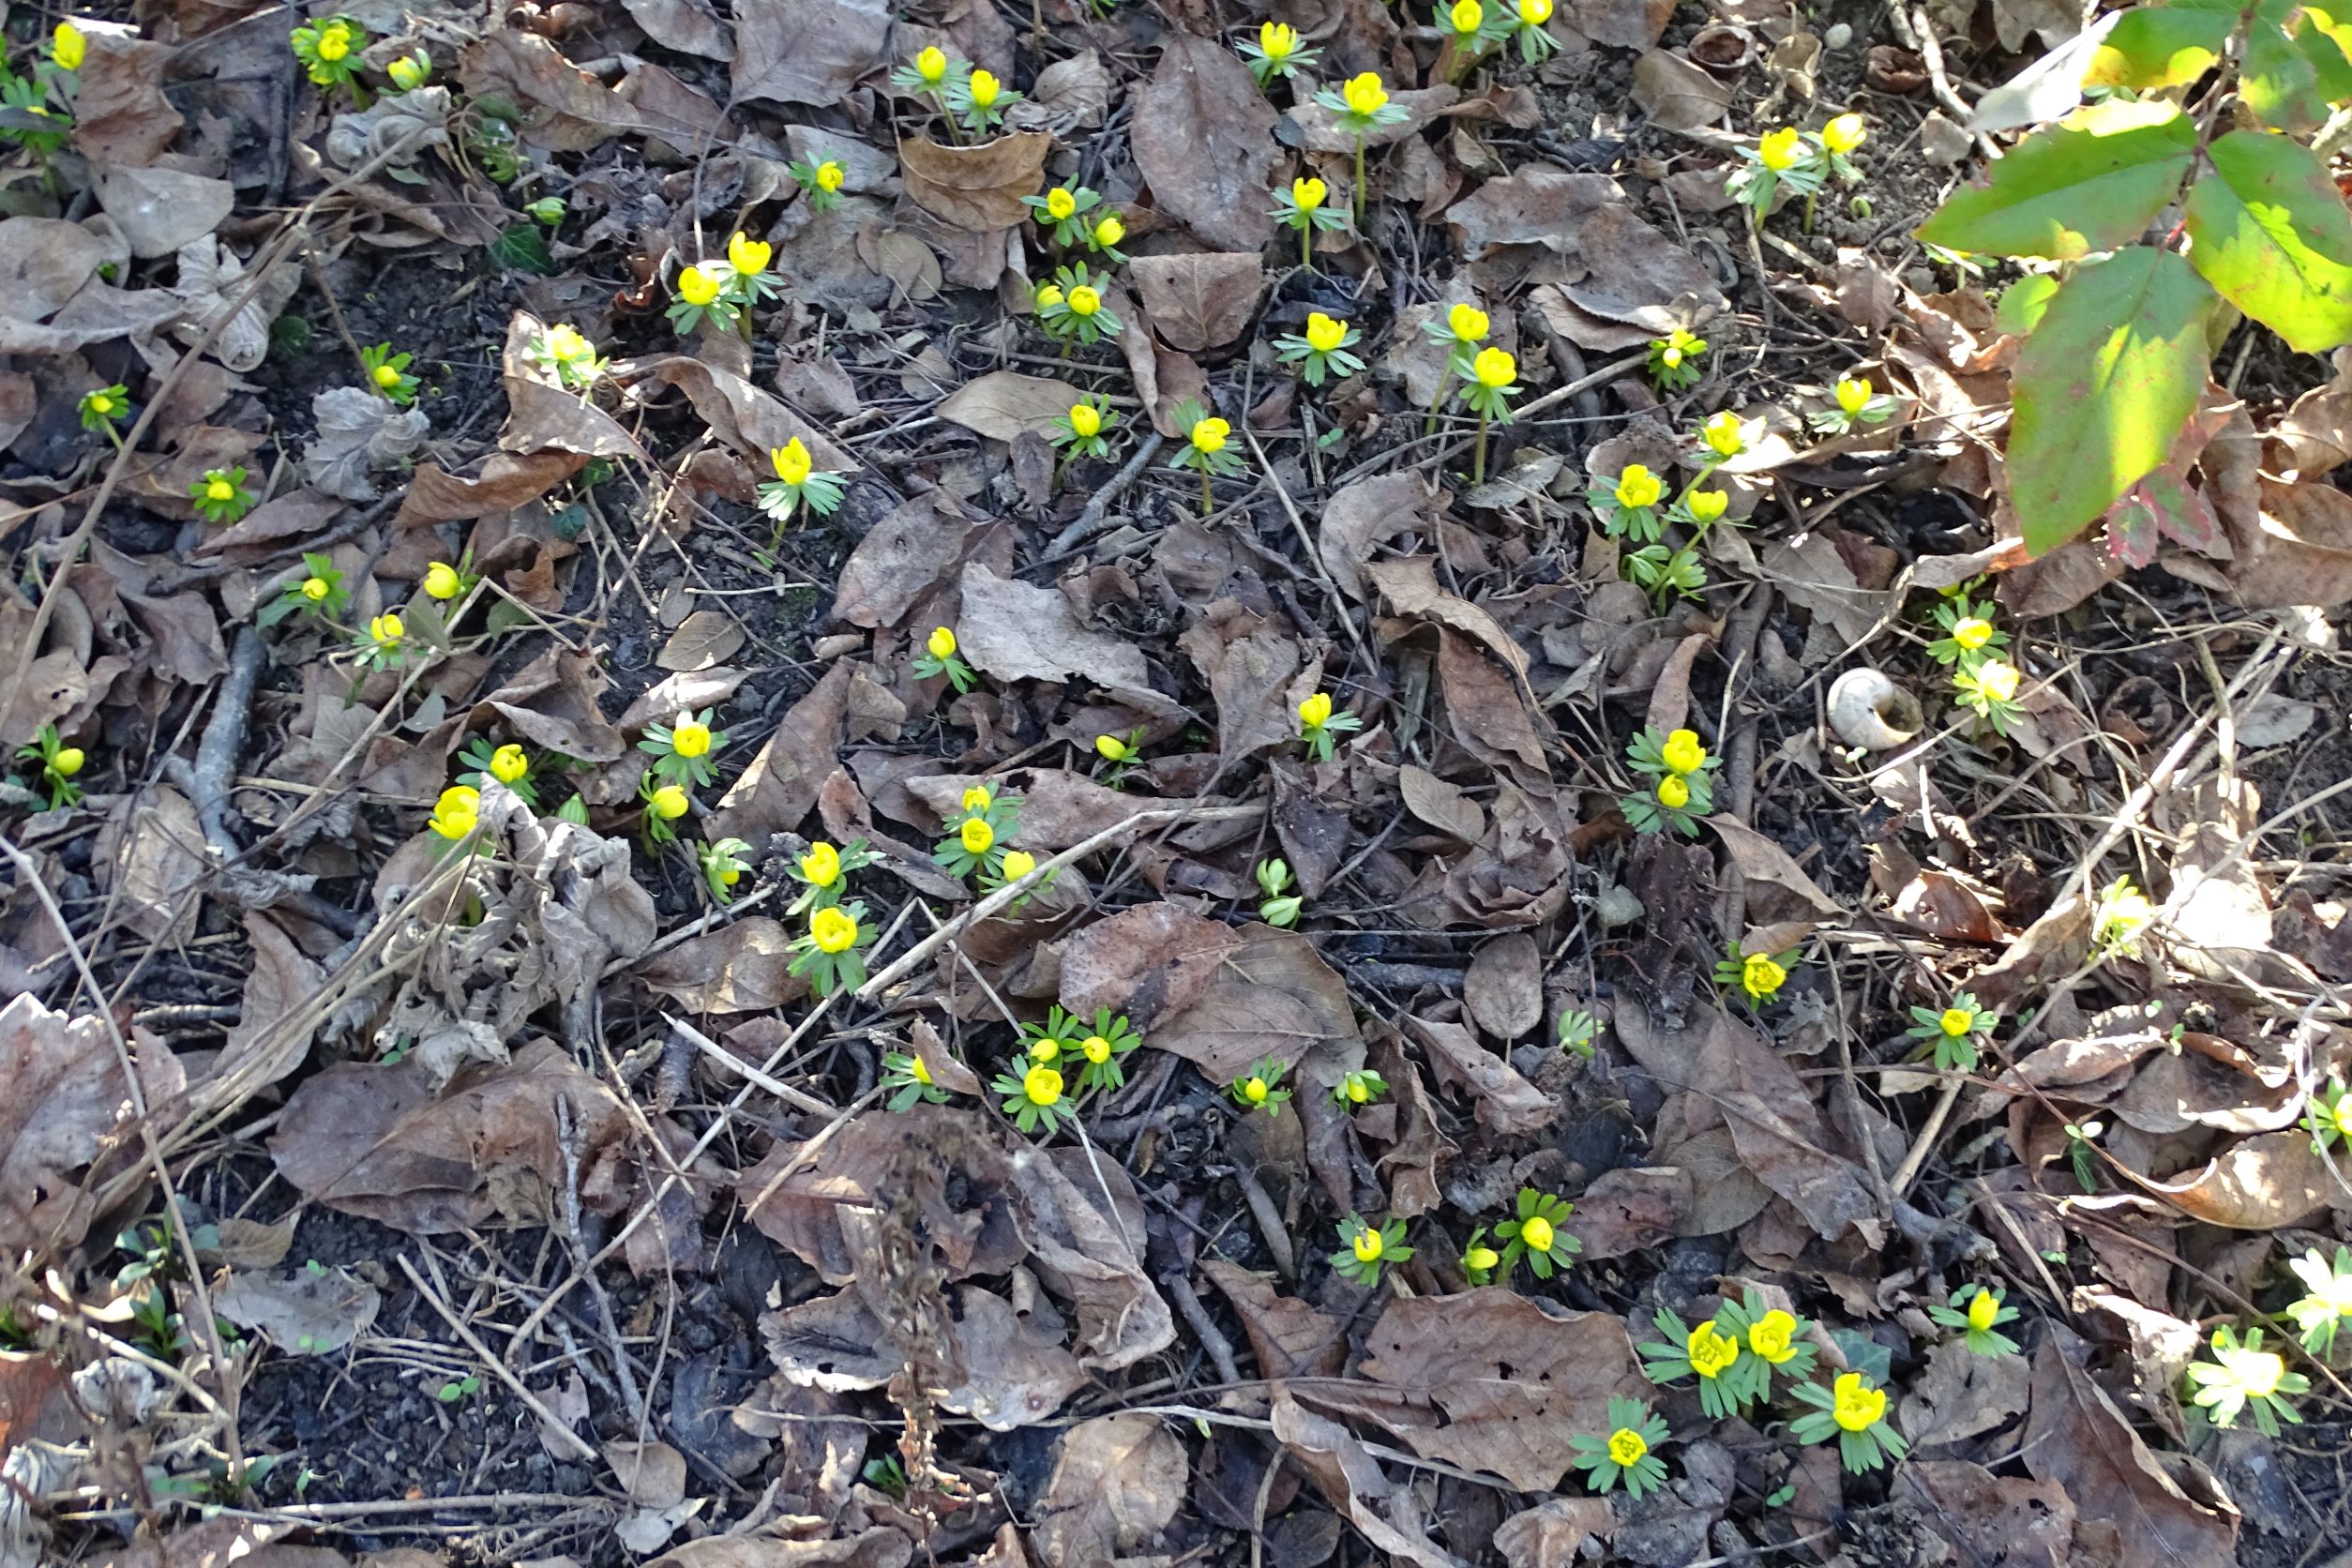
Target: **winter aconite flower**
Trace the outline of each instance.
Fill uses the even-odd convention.
[[[1531,65],[1548,57],[1558,47],[1558,42],[1545,28],[1554,12],[1554,0],[1513,0],[1511,29],[1523,59]]]
[[[1951,679],[1958,705],[1975,715],[1998,734],[2005,735],[2023,712],[2016,701],[2023,675],[2016,666],[2000,658],[1981,657],[1962,663]]]
[[[951,112],[959,116],[966,130],[978,136],[1002,124],[1005,111],[1024,96],[1001,82],[993,73],[982,68],[973,68],[964,79],[946,87],[945,100]]]
[[[1578,1434],[1571,1438],[1574,1468],[1587,1471],[1587,1485],[1595,1493],[1606,1494],[1622,1479],[1629,1498],[1637,1501],[1647,1493],[1662,1486],[1666,1479],[1666,1466],[1653,1451],[1669,1439],[1669,1425],[1641,1401],[1613,1395],[1606,1405],[1611,1430],[1606,1438]]]
[[[404,662],[407,651],[405,625],[400,613],[388,611],[371,618],[365,628],[354,641],[360,663],[369,670],[382,670],[398,666]]]
[[[1237,47],[1261,89],[1268,87],[1276,77],[1289,78],[1317,62],[1320,52],[1304,45],[1300,33],[1292,25],[1270,21],[1262,23],[1255,41],[1244,41]]]
[[[431,68],[430,55],[421,48],[391,60],[384,68],[386,76],[395,87],[402,92],[413,91],[424,85],[430,79]]]
[[[1681,391],[1696,384],[1704,373],[1697,362],[1710,347],[1708,341],[1678,326],[1665,337],[1651,341],[1648,347],[1647,365],[1652,383],[1665,391]]]
[[[1299,233],[1302,265],[1313,271],[1313,237],[1316,233],[1344,231],[1350,225],[1347,213],[1328,206],[1328,187],[1320,178],[1298,177],[1288,188],[1275,191],[1275,205],[1271,215],[1281,224]]]
[[[1841,377],[1832,389],[1832,407],[1814,411],[1809,417],[1814,430],[1826,434],[1844,435],[1861,427],[1881,423],[1892,416],[1897,405],[1893,398],[1877,393],[1869,382],[1856,377]]]
[[[1980,1038],[1990,1034],[1999,1022],[1999,1013],[1982,1006],[1972,993],[1960,992],[1950,1005],[1941,1009],[1914,1005],[1910,1010],[1914,1024],[1907,1031],[1908,1036],[1927,1042],[1936,1065],[1941,1070],[1972,1071],[1978,1062]]]
[[[421,583],[424,593],[432,599],[445,603],[459,598],[472,587],[473,580],[461,565],[453,565],[446,562],[435,561],[429,565]]]
[[[1171,460],[1171,466],[1195,470],[1199,476],[1202,517],[1209,516],[1213,507],[1212,477],[1240,474],[1244,462],[1231,445],[1232,428],[1228,420],[1214,415],[1197,400],[1187,399],[1179,401],[1171,412],[1176,425],[1185,432],[1185,441]]]
[[[1549,1279],[1556,1269],[1565,1269],[1581,1248],[1581,1243],[1562,1229],[1574,1206],[1556,1197],[1543,1194],[1531,1187],[1522,1187],[1516,1197],[1515,1218],[1495,1228],[1497,1237],[1505,1243],[1501,1263],[1505,1274],[1524,1257],[1538,1280]]]
[[[1358,1214],[1350,1214],[1338,1227],[1343,1248],[1330,1256],[1331,1265],[1341,1276],[1366,1287],[1377,1287],[1382,1265],[1409,1260],[1415,1250],[1404,1244],[1407,1224],[1401,1219],[1394,1219],[1376,1229]]]
[[[882,1087],[889,1093],[884,1106],[893,1112],[903,1113],[919,1102],[934,1104],[945,1103],[949,1097],[946,1092],[935,1084],[930,1069],[920,1053],[892,1053],[884,1055]]]
[[[793,436],[782,446],[769,451],[774,478],[761,483],[758,490],[760,506],[776,523],[779,541],[782,528],[799,509],[820,517],[831,516],[839,506],[847,487],[839,473],[816,468],[812,454],[800,436]]]
[[[1002,1097],[1002,1108],[1023,1134],[1034,1132],[1041,1124],[1050,1137],[1065,1119],[1075,1119],[1075,1110],[1064,1099],[1064,1078],[1058,1069],[1042,1062],[1031,1062],[1017,1078],[1010,1073],[1002,1074],[991,1083],[991,1091]]]
[[[724,263],[695,263],[682,268],[675,282],[676,296],[666,314],[679,335],[691,335],[707,320],[724,330],[734,330],[741,324],[741,312],[727,295],[728,273]]]
[[[292,614],[306,614],[329,622],[342,614],[351,605],[351,593],[345,585],[345,574],[334,565],[332,558],[324,552],[309,551],[302,555],[302,574],[287,580],[279,596],[264,604],[255,615],[258,625],[271,626]]]
[[[1823,144],[1832,154],[1843,155],[1850,153],[1862,145],[1866,138],[1866,130],[1862,115],[1849,113],[1833,118],[1824,126],[1820,134]]]
[[[79,402],[78,409],[81,424],[85,430],[105,434],[119,446],[121,440],[115,427],[128,415],[129,405],[127,387],[119,384],[98,387],[83,394]]]
[[[1927,644],[1927,653],[1945,666],[1971,667],[1982,657],[2008,647],[2010,639],[1991,619],[1996,608],[1990,600],[1973,602],[1964,591],[1952,598],[1936,606],[1933,618],[1943,634]]]
[[[358,63],[355,57],[367,43],[367,30],[353,18],[339,16],[324,21],[313,21],[291,30],[290,46],[313,84],[329,88],[352,82]]]
[[[1711,416],[1702,429],[1702,441],[1707,449],[1718,459],[1727,459],[1739,456],[1746,449],[1749,443],[1744,424],[1736,415],[1726,410]]]
[[[959,656],[957,636],[950,626],[940,626],[933,628],[927,638],[924,649],[912,662],[912,672],[919,678],[926,679],[944,675],[958,694],[971,690],[976,678],[971,667]]]
[[[1828,1391],[1809,1382],[1793,1389],[1794,1397],[1810,1408],[1791,1421],[1790,1431],[1801,1442],[1815,1443],[1836,1438],[1845,1469],[1857,1473],[1879,1468],[1907,1453],[1907,1445],[1887,1422],[1888,1398],[1863,1373],[1849,1371],[1839,1374]]]
[[[2251,1410],[2257,1428],[2266,1436],[2277,1437],[2280,1422],[2299,1423],[2300,1418],[2285,1399],[2307,1392],[2311,1384],[2304,1375],[2288,1371],[2281,1355],[2262,1349],[2263,1330],[2250,1326],[2241,1344],[2229,1325],[2217,1328],[2210,1340],[2213,1361],[2192,1363],[2186,1374],[2195,1389],[2192,1403],[2205,1410],[2216,1427],[2232,1427],[2239,1414]]]
[[[807,933],[791,943],[795,955],[789,972],[808,977],[813,994],[821,999],[839,990],[852,990],[865,984],[867,972],[862,950],[875,939],[866,926],[866,908],[861,901],[818,908],[810,913]]]
[[[847,177],[845,167],[836,158],[827,157],[821,159],[807,158],[793,161],[788,165],[788,172],[802,190],[811,212],[821,214],[830,211],[837,205]]]
[[[1364,360],[1348,350],[1359,341],[1362,335],[1346,322],[1318,311],[1309,313],[1304,334],[1280,336],[1275,342],[1278,361],[1300,365],[1302,378],[1310,386],[1320,386],[1329,375],[1349,376],[1364,369]]]
[[[1329,693],[1318,691],[1299,704],[1300,738],[1315,760],[1327,761],[1333,758],[1336,736],[1355,731],[1361,728],[1362,719],[1354,714],[1334,711],[1334,704]]]
[[[1817,191],[1828,172],[1825,159],[1795,127],[1785,127],[1763,135],[1751,146],[1741,148],[1741,162],[1726,181],[1727,193],[1749,209],[1752,220],[1760,221],[1771,209],[1779,191],[1784,187],[1810,197]]]
[[[786,875],[802,885],[802,890],[786,912],[795,916],[841,903],[847,890],[849,875],[882,859],[861,837],[841,849],[823,839],[815,842],[788,867]]]
[[[1738,1335],[1725,1333],[1717,1319],[1707,1319],[1691,1328],[1673,1313],[1661,1306],[1653,1319],[1664,1338],[1639,1346],[1645,1376],[1661,1384],[1687,1376],[1696,1376],[1703,1410],[1720,1420],[1740,1412],[1762,1394],[1770,1374],[1767,1364],[1745,1351]]]
[[[1802,134],[1793,127],[1786,127],[1760,137],[1756,149],[1756,158],[1766,168],[1777,173],[1785,173],[1802,161],[1803,154]]]
[[[2303,1347],[2314,1356],[2327,1357],[2332,1349],[2340,1325],[2352,1320],[2352,1249],[2339,1245],[2331,1264],[2316,1248],[2309,1249],[2302,1259],[2290,1260],[2288,1267],[2305,1288],[2308,1294],[2286,1306],[2286,1315],[2297,1324]]]
[[[1004,846],[1017,831],[1021,796],[1015,793],[994,794],[983,788],[967,792],[960,814],[944,824],[943,835],[935,851],[934,860],[953,875],[1001,876]]]
[[[16,751],[18,759],[40,764],[41,782],[48,788],[51,810],[59,809],[79,803],[83,792],[73,781],[86,764],[83,748],[65,744],[54,723],[44,724],[36,733],[32,741]]]
[[[2017,1310],[2003,1304],[2000,1294],[1983,1286],[1968,1285],[1952,1291],[1946,1304],[1928,1305],[1929,1315],[1937,1324],[1962,1332],[1968,1349],[1975,1355],[1989,1356],[2016,1353],[2020,1348],[2015,1339],[1998,1332],[1998,1325],[2017,1319]]]
[[[1696,837],[1696,820],[1712,813],[1712,772],[1720,768],[1720,760],[1711,756],[1693,731],[1681,731],[1663,736],[1653,728],[1645,728],[1629,745],[1626,758],[1631,769],[1651,781],[1647,789],[1620,798],[1620,807],[1630,825],[1642,834],[1671,830],[1688,837]]]
[[[1443,318],[1424,323],[1424,332],[1448,352],[1425,419],[1425,434],[1434,433],[1436,416],[1455,381],[1471,376],[1473,360],[1491,329],[1487,313],[1466,302],[1452,304]]]
[[[1064,461],[1081,458],[1102,459],[1109,455],[1108,430],[1120,423],[1119,412],[1091,394],[1072,404],[1065,414],[1055,420],[1051,440],[1062,451]]]
[[[72,22],[60,22],[53,28],[51,42],[51,58],[59,68],[68,71],[79,70],[86,57],[87,37]]]
[[[246,488],[247,471],[242,465],[226,469],[209,470],[189,487],[188,494],[196,510],[207,522],[219,525],[234,524],[252,509],[258,499],[253,491]]]
[[[1033,298],[1039,325],[1061,344],[1065,356],[1073,344],[1090,347],[1106,338],[1115,338],[1124,329],[1122,321],[1105,303],[1102,289],[1108,280],[1108,274],[1093,274],[1084,262],[1057,268],[1052,282],[1038,288]]]
[[[1084,216],[1098,205],[1102,200],[1097,192],[1087,187],[1055,186],[1042,195],[1024,197],[1021,201],[1041,226],[1049,227],[1051,241],[1058,247],[1067,249],[1082,242],[1085,236]]]
[[[453,843],[471,837],[477,825],[480,802],[479,792],[469,786],[456,785],[442,791],[427,826],[436,835]]]
[[[1235,1103],[1246,1110],[1263,1110],[1271,1117],[1278,1117],[1281,1106],[1291,1098],[1291,1091],[1281,1086],[1285,1069],[1279,1060],[1266,1059],[1254,1063],[1244,1075],[1228,1085],[1228,1092]]]
[[[689,782],[698,787],[708,787],[717,777],[712,757],[728,743],[728,735],[710,728],[715,710],[704,710],[699,715],[681,709],[672,725],[648,724],[638,747],[653,757],[650,772],[657,779]]]
[[[749,852],[749,846],[743,839],[729,837],[702,845],[696,852],[697,863],[703,876],[704,885],[716,903],[723,906],[731,902],[734,890],[750,867],[744,857]]]
[[[1483,481],[1488,422],[1506,423],[1513,417],[1508,399],[1521,389],[1515,384],[1516,366],[1514,356],[1499,347],[1482,348],[1469,362],[1469,374],[1456,394],[1479,417],[1472,470],[1474,481]]]
[[[1715,965],[1716,983],[1739,992],[1752,1010],[1759,1010],[1777,998],[1800,955],[1794,948],[1779,953],[1741,953],[1738,942],[1726,943],[1726,958]]]
[[[420,384],[419,379],[406,372],[414,355],[406,352],[393,353],[390,343],[384,342],[361,350],[361,358],[371,390],[397,405],[405,407],[415,402]]]
[[[1365,193],[1364,162],[1365,134],[1375,129],[1402,123],[1410,117],[1404,109],[1393,103],[1378,72],[1364,71],[1353,77],[1337,88],[1325,87],[1315,94],[1315,104],[1337,115],[1341,128],[1353,134],[1355,158],[1354,212],[1361,223]]]

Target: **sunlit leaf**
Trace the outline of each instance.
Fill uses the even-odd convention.
[[[1985,182],[1960,188],[1917,233],[1926,242],[1980,253],[2070,260],[2133,242],[2176,192],[2188,169],[2195,138],[2194,125],[2170,104],[2113,102],[2083,108],[2060,123],[2027,137],[2009,156],[1992,164]]]
[[[2192,263],[2215,289],[2244,311],[2277,331],[2298,352],[2323,353],[2352,339],[2352,219],[2326,169],[2308,149],[2284,136],[2237,130],[2220,138],[2207,150],[2213,171],[2194,182],[2184,208]]]

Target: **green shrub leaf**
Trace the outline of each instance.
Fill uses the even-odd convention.
[[[2194,82],[2216,62],[2239,12],[2233,4],[2224,9],[2185,6],[2139,7],[2123,13],[2096,53],[2083,81],[2086,86],[2112,86],[2142,89],[2186,84]]]
[[[2030,333],[2038,324],[2059,285],[2058,278],[2050,274],[2033,274],[2020,279],[2001,294],[1995,313],[1996,324],[1999,330],[2021,336]]]
[[[2057,546],[2103,514],[2133,483],[2163,462],[2173,439],[2196,407],[2209,360],[2205,326],[2213,296],[2193,268],[2178,254],[2134,246],[2078,269],[2049,303],[2038,327],[2021,349],[2014,380],[2014,410],[2007,463],[2012,498],[2028,550],[2037,554]]]
[[[1952,249],[1989,254],[2070,260],[2133,243],[2176,192],[2190,165],[2195,136],[2194,125],[2171,104],[2110,102],[2082,108],[2057,125],[2033,133],[1990,168],[1986,182],[1964,187],[1918,231],[1920,239]]]
[[[2318,69],[2312,55],[2282,24],[2295,8],[2291,0],[2262,0],[2246,35],[2239,83],[2239,98],[2267,127],[2299,132],[2313,129],[2327,116],[2328,105],[2318,87]]]
[[[2249,315],[2276,330],[2298,352],[2320,354],[2352,340],[2352,218],[2330,177],[2312,151],[2282,135],[2236,130],[2218,139],[2208,150],[2213,169],[2193,185],[2184,209],[2191,262],[2217,291]]]

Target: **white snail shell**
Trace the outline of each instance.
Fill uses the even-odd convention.
[[[1828,697],[1829,725],[1847,745],[1874,751],[1894,749],[1913,740],[1924,725],[1921,705],[1911,694],[1876,668],[1862,667],[1845,671],[1831,687]]]

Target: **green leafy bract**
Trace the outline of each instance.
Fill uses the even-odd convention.
[[[1921,240],[1956,249],[1988,254],[2071,260],[2132,243],[2173,197],[2189,168],[2195,139],[2194,124],[2170,104],[2109,102],[2082,108],[2055,126],[2037,131],[1991,167],[1986,183],[1962,188],[1917,232]]]
[[[2249,315],[2271,327],[2299,353],[2324,353],[2352,339],[2352,217],[2319,158],[2301,144],[2277,134],[2235,130],[2215,141],[2207,151],[2213,170],[2192,186],[2184,210],[2192,264],[2217,291]]]

